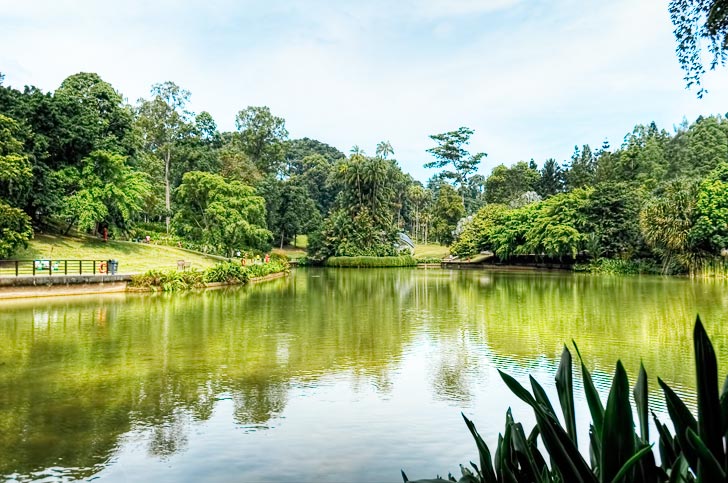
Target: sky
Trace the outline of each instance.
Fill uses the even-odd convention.
[[[428,136],[466,126],[474,130],[469,151],[488,153],[479,171],[486,176],[494,166],[533,158],[540,166],[549,157],[567,161],[576,145],[600,146],[605,139],[615,148],[636,124],[653,122],[670,131],[686,117],[690,122],[698,116],[728,112],[728,68],[709,73],[703,81],[709,92],[702,100],[686,88],[674,53],[675,43],[665,1],[647,0],[357,0],[209,0],[203,1],[0,0],[1,68],[6,84],[18,88],[30,84],[51,92],[68,76],[78,72],[96,72],[132,103],[148,95],[151,85],[170,80],[192,92],[191,110],[211,112],[221,130],[233,130],[236,112],[248,106],[268,105],[274,114],[284,118],[291,138],[309,137],[331,144],[346,153],[356,144],[372,155],[379,140],[390,140],[402,169],[423,181],[437,171],[421,166],[433,158],[425,151],[435,144]]]

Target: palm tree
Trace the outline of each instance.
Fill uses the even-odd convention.
[[[364,150],[359,147],[358,145],[354,145],[350,150],[350,154],[353,155],[357,155],[364,156],[365,154]]]
[[[394,153],[393,147],[389,141],[382,141],[377,144],[376,151],[376,156],[387,160],[388,155],[393,155]]]

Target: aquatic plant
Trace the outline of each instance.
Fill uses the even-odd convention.
[[[499,371],[502,379],[513,393],[533,409],[537,422],[527,436],[522,424],[514,421],[510,409],[506,413],[505,430],[498,437],[494,456],[471,421],[463,415],[464,420],[474,439],[479,453],[479,465],[471,462],[471,469],[461,465],[462,476],[458,481],[450,474],[448,480],[464,483],[547,482],[634,483],[679,482],[728,482],[728,377],[719,396],[717,361],[713,347],[698,316],[694,330],[694,347],[696,367],[697,417],[693,415],[682,400],[665,382],[658,378],[675,434],[652,413],[659,435],[658,443],[660,462],[658,466],[649,435],[648,377],[642,364],[632,393],[640,432],[635,431],[628,378],[622,363],[618,360],[605,408],[575,343],[574,346],[580,359],[584,391],[591,417],[589,433],[589,463],[580,453],[576,432],[571,353],[565,346],[555,380],[563,420],[562,424],[543,388],[534,378],[530,377],[531,392],[509,375]],[[444,481],[439,477],[433,480],[418,480],[414,483]],[[538,447],[539,437],[545,452]],[[409,481],[403,470],[402,475],[405,482]]]

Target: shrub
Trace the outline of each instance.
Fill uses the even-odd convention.
[[[330,267],[353,268],[372,268],[395,267],[411,267],[417,265],[417,260],[409,254],[402,256],[378,257],[363,256],[353,257],[333,257],[329,258],[325,261],[325,265]]]
[[[505,432],[499,435],[494,457],[471,421],[462,415],[476,443],[480,456],[480,466],[471,463],[473,470],[461,466],[463,483],[539,482],[701,482],[725,482],[728,471],[728,377],[719,393],[717,361],[713,347],[698,317],[694,330],[694,348],[696,367],[697,419],[687,406],[665,382],[658,378],[675,434],[652,413],[659,438],[660,465],[656,461],[649,435],[648,378],[642,365],[633,392],[639,434],[635,429],[628,379],[622,363],[618,361],[605,408],[589,372],[575,345],[580,360],[584,391],[592,420],[589,433],[589,464],[584,458],[577,445],[571,354],[565,346],[555,380],[564,426],[559,421],[555,410],[541,385],[531,376],[531,392],[510,376],[499,371],[502,378],[512,392],[534,410],[536,426],[527,434],[521,424],[514,421],[510,409],[506,413]],[[545,456],[537,446],[537,437],[542,440]],[[410,481],[402,471],[404,482]]]
[[[143,274],[133,276],[129,286],[139,288],[145,288],[151,290],[173,291],[186,290],[194,288],[201,288],[205,286],[204,281],[204,273],[195,269],[187,271],[169,271],[151,270]]]
[[[240,263],[232,262],[220,262],[204,271],[204,281],[207,283],[218,283],[243,284],[247,282],[249,277],[247,270]]]

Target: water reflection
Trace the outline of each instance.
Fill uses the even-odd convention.
[[[633,375],[642,359],[652,377],[659,375],[689,393],[692,384],[691,331],[696,311],[703,315],[721,361],[728,361],[728,331],[722,328],[728,316],[728,299],[723,285],[656,278],[599,277],[564,274],[424,270],[300,270],[287,278],[247,288],[171,295],[120,295],[2,303],[0,322],[0,474],[30,479],[45,475],[87,477],[110,465],[131,434],[147,434],[145,451],[150,460],[162,460],[187,451],[206,437],[196,424],[213,420],[216,409],[230,403],[232,421],[227,423],[248,433],[278,426],[302,394],[321,405],[351,401],[352,406],[368,408],[343,424],[380,444],[395,410],[388,409],[404,403],[396,389],[404,388],[424,401],[422,407],[397,408],[407,419],[396,423],[408,428],[418,425],[437,403],[476,410],[494,393],[507,400],[509,396],[491,370],[496,367],[518,374],[534,371],[551,374],[564,344],[575,338],[602,386],[607,384],[617,355]],[[296,415],[324,427],[331,414]],[[501,424],[502,413],[492,415],[496,427]]]

